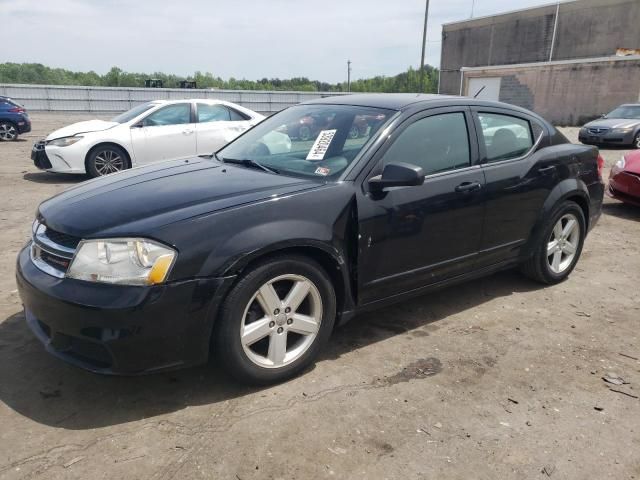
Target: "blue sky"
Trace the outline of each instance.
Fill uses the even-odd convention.
[[[212,72],[215,76],[253,79],[302,76],[324,81],[335,82],[345,80],[347,59],[352,59],[353,78],[395,74],[419,64],[425,0],[173,0],[0,0],[0,20],[4,38],[17,39],[0,57],[0,61],[33,62],[75,70],[94,70],[102,74],[115,65],[128,71],[151,72],[157,71],[187,75],[197,70]],[[431,0],[426,63],[439,66],[441,24],[469,18],[473,2],[474,16],[481,16],[550,3],[544,0]]]

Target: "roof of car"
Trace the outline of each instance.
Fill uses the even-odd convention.
[[[429,94],[401,93],[370,93],[368,94],[361,94],[339,95],[322,98],[304,102],[306,104],[339,104],[391,109],[396,110],[400,110],[408,106],[419,102],[440,101],[449,98],[453,99],[461,97],[443,95]]]
[[[323,104],[332,105],[348,105],[365,107],[380,108],[395,110],[403,110],[417,106],[426,106],[439,107],[461,105],[504,108],[529,114],[544,120],[533,112],[518,106],[494,101],[490,101],[461,96],[451,95],[427,94],[392,93],[372,93],[370,94],[363,94],[341,95],[326,97],[309,101],[303,103],[304,105]]]

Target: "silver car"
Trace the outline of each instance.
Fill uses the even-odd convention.
[[[585,144],[600,145],[611,145],[632,146],[635,148],[640,148],[640,104],[625,104],[618,107],[611,112],[601,117],[586,124],[580,129],[579,136],[579,141]]]

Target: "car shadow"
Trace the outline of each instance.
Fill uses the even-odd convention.
[[[625,219],[632,220],[640,221],[640,207],[633,205],[617,201],[604,203],[602,207],[603,213]]]
[[[79,183],[89,179],[89,177],[85,175],[57,173],[49,172],[38,172],[34,173],[32,172],[23,174],[23,179],[31,182],[43,184],[68,184]]]
[[[76,430],[92,429],[134,421],[184,409],[189,406],[214,404],[257,392],[262,388],[241,386],[231,380],[220,367],[211,362],[207,365],[173,372],[161,373],[138,377],[123,377],[98,375],[70,366],[46,353],[27,327],[22,313],[15,313],[0,323],[0,401],[18,413],[36,422],[54,427]],[[469,311],[469,318],[473,308],[495,299],[538,289],[543,287],[522,277],[515,271],[501,273],[407,301],[371,313],[363,314],[336,330],[317,363],[334,360],[349,352],[364,348],[394,336],[403,335],[409,339],[432,335],[438,328],[437,323],[449,316]]]

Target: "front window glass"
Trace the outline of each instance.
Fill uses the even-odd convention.
[[[315,177],[321,179],[330,179],[338,177],[354,159],[365,144],[395,112],[391,110],[343,105],[299,105],[285,110],[264,120],[258,125],[217,153],[218,159],[236,161],[254,161],[279,173],[305,177]]]
[[[640,119],[640,106],[622,106],[615,109],[611,112],[604,117],[611,118],[636,119]]]
[[[383,164],[401,162],[416,165],[422,167],[425,175],[433,174],[470,166],[470,153],[468,132],[464,112],[455,112],[430,116],[416,121],[401,132],[398,137],[384,155]]]
[[[113,118],[111,121],[123,124],[132,120],[141,114],[155,106],[155,104],[151,103],[144,103],[133,108]]]
[[[183,103],[179,104],[173,104],[160,109],[152,113],[142,121],[144,126],[160,126],[184,124],[191,123],[190,117],[191,113],[191,105],[188,103]]]

